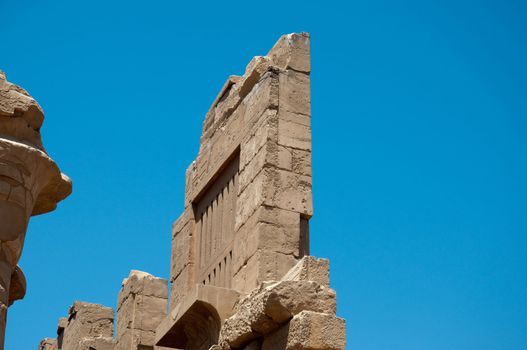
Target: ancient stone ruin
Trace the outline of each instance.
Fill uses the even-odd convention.
[[[133,270],[124,281],[118,297],[116,315],[109,307],[82,302],[74,302],[65,317],[59,320],[56,338],[44,339],[39,346],[40,350],[142,350],[165,349],[208,350],[246,349],[337,350],[345,348],[345,321],[336,316],[336,293],[329,286],[329,261],[309,256],[309,220],[313,214],[312,203],[310,80],[310,39],[308,33],[283,35],[267,55],[253,58],[246,68],[244,75],[229,77],[205,117],[198,156],[186,171],[185,209],[172,227],[172,251],[170,281],[143,272]],[[67,191],[62,190],[57,198],[63,198]]]
[[[67,197],[71,192],[71,181],[60,170],[44,149],[40,132],[44,117],[42,109],[37,103],[24,89],[7,81],[4,73],[0,71],[0,350],[4,350],[4,339],[8,307],[14,302],[24,297],[26,290],[26,281],[23,273],[17,264],[20,258],[30,216],[46,213],[55,209],[58,202]]]

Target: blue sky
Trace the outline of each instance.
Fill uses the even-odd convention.
[[[338,292],[338,314],[347,319],[348,349],[363,350],[471,350],[527,349],[527,42],[527,5],[521,1],[393,1],[371,0],[339,2],[277,1],[252,2],[88,1],[0,0],[0,68],[6,72],[9,80],[25,87],[45,109],[46,118],[42,133],[48,152],[74,181],[74,193],[55,212],[31,219],[21,264],[28,278],[28,295],[9,310],[6,350],[36,349],[39,339],[54,335],[57,322],[74,300],[92,301],[114,307],[121,280],[134,268],[165,277],[169,275],[170,227],[183,208],[184,171],[197,153],[203,116],[229,74],[241,74],[253,55],[264,55],[281,34],[308,30],[312,36],[312,110],[315,214],[311,222],[312,254],[331,260],[332,285]]]

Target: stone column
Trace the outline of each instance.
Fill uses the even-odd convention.
[[[55,209],[58,202],[67,197],[71,192],[71,180],[61,173],[54,161],[48,156],[42,144],[40,129],[44,119],[42,110],[35,100],[23,89],[7,81],[4,73],[0,71],[0,350],[3,350],[7,312],[8,307],[15,301],[25,296],[25,278],[17,264],[21,255],[27,227],[30,216],[46,213]]]

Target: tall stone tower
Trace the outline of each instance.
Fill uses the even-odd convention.
[[[26,91],[18,86],[7,82],[5,74],[0,71],[0,350],[3,350],[7,311],[8,307],[15,301],[24,297],[26,286],[25,279],[22,271],[17,265],[22,252],[23,245],[30,216],[46,213],[55,209],[58,203],[71,193],[71,181],[60,170],[44,149],[41,138],[40,129],[44,119],[42,109]]]
[[[309,220],[313,214],[312,195],[310,76],[310,38],[307,33],[283,35],[266,56],[257,56],[247,65],[244,76],[230,76],[205,117],[198,156],[188,169],[186,175],[185,211],[173,226],[170,307],[168,317],[161,323],[156,332],[157,345],[193,350],[205,350],[214,347],[224,349],[342,349],[345,341],[344,321],[335,316],[336,296],[329,286],[328,262],[309,257]]]
[[[185,209],[172,227],[172,248],[170,280],[170,299],[167,292],[167,281],[135,270],[123,282],[117,301],[116,337],[112,335],[113,316],[105,306],[75,302],[66,318],[60,320],[56,339],[44,339],[39,350],[137,350],[170,349],[201,350],[342,350],[345,346],[345,321],[336,316],[336,293],[329,286],[329,261],[309,256],[309,221],[312,215],[311,115],[310,98],[310,37],[306,33],[283,35],[266,55],[254,57],[241,76],[229,76],[205,117],[198,155],[186,171]]]

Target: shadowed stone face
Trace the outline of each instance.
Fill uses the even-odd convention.
[[[24,233],[30,216],[35,214],[33,211],[37,200],[43,189],[54,177],[62,180],[60,173],[51,159],[42,151],[17,142],[0,138],[0,219],[4,224],[0,229],[0,241],[12,241]],[[54,205],[57,203],[48,203],[47,205]]]
[[[34,194],[30,189],[29,183],[33,180],[31,174],[23,163],[10,158],[9,149],[2,148],[0,152],[5,154],[0,155],[0,219],[3,224],[0,228],[0,241],[13,241],[25,232],[29,218],[30,208],[32,209],[34,202]]]

